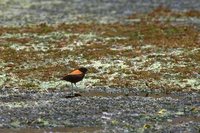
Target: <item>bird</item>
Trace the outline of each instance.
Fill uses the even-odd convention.
[[[84,77],[88,70],[87,68],[83,67],[81,67],[81,68],[73,70],[73,71],[63,77],[62,76],[62,80],[64,80],[70,82],[71,82],[72,88],[73,90],[73,83],[76,87],[77,89],[78,87],[76,85],[77,82],[81,81]]]

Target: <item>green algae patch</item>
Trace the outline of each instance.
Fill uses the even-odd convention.
[[[18,102],[12,102],[2,103],[1,107],[2,106],[4,106],[10,108],[8,109],[19,108],[24,108],[29,107],[34,105],[34,102],[27,103],[22,101]],[[31,104],[33,105],[28,105]]]
[[[60,80],[62,76],[83,65],[89,69],[88,73],[83,81],[77,84],[81,88],[85,88],[95,86],[126,87],[132,88],[133,87],[168,90],[180,90],[184,91],[193,90],[199,90],[199,82],[200,62],[199,31],[196,27],[187,25],[175,25],[165,21],[159,22],[150,20],[149,22],[143,21],[141,23],[127,24],[116,23],[110,24],[85,23],[75,24],[61,24],[53,25],[43,24],[20,27],[1,27],[0,36],[0,67],[1,71],[0,80],[0,86],[18,87],[45,90],[49,89],[64,88],[71,84]],[[155,12],[159,12],[163,15],[168,12],[173,16],[172,12],[165,9],[158,9],[146,16],[142,15],[143,19],[156,18]],[[191,11],[191,17],[199,13]]]
[[[3,86],[5,84],[6,80],[6,76],[7,75],[4,74],[0,75],[0,86]]]
[[[48,126],[49,125],[49,121],[46,120],[41,118],[39,118],[35,121],[34,120],[34,124],[36,121],[36,123],[42,127]]]
[[[12,122],[11,121],[10,125],[15,128],[19,128],[20,126],[20,121],[17,120]]]

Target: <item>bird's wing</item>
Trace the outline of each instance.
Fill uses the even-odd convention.
[[[73,71],[67,75],[77,75],[84,74],[79,70],[75,70]]]

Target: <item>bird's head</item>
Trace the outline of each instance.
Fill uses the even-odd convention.
[[[82,67],[77,70],[79,70],[83,73],[85,74],[85,73],[89,70],[83,67]]]

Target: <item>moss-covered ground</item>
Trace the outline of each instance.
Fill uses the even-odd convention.
[[[93,86],[104,86],[124,88],[124,87],[133,88],[145,88],[158,89],[172,91],[181,91],[200,90],[200,38],[198,26],[175,24],[171,21],[175,18],[200,17],[199,11],[175,12],[163,7],[159,7],[148,14],[134,14],[126,18],[131,21],[127,24],[118,23],[106,24],[91,23],[69,24],[64,24],[49,25],[44,23],[36,25],[32,25],[19,27],[1,27],[0,36],[0,87],[15,87],[29,89],[52,89],[65,88],[65,82],[60,80],[61,77],[72,70],[81,66],[87,67],[89,71],[84,81],[79,84],[80,88],[85,88]],[[130,22],[138,19],[140,22]]]

